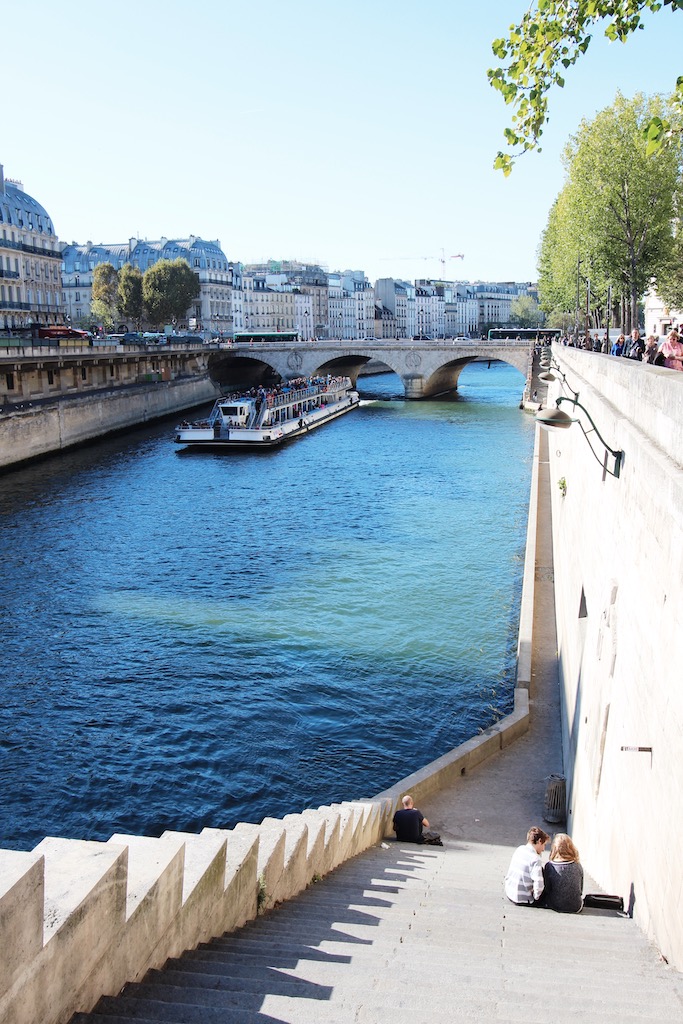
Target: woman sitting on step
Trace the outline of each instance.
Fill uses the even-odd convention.
[[[558,833],[553,838],[549,861],[543,866],[544,886],[544,900],[545,906],[556,911],[570,913],[579,913],[583,906],[582,890],[583,886],[583,869],[579,861],[579,853],[570,837],[564,833]]]

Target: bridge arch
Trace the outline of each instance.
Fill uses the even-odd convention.
[[[419,342],[409,339],[381,340],[348,342],[332,341],[237,344],[212,352],[209,361],[209,371],[213,379],[222,386],[252,386],[276,380],[322,373],[345,374],[356,384],[360,370],[371,360],[381,362],[401,378],[407,399],[428,398],[457,389],[460,375],[467,364],[476,360],[502,360],[515,367],[526,378],[529,372],[530,350],[527,343],[463,341],[453,339]]]

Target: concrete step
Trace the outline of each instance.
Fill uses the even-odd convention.
[[[676,1020],[683,1017],[683,979],[665,967],[630,919],[595,911],[565,916],[544,910],[513,907],[502,895],[502,876],[510,853],[474,847],[454,853],[438,850],[441,857],[377,848],[341,867],[291,901],[267,912],[240,930],[207,943],[147,975],[141,983],[128,986],[119,998],[100,1001],[95,1014],[73,1024],[115,1024],[127,1020],[210,1024],[257,1021],[284,1024],[411,1024],[428,1014],[452,1022],[528,1022],[533,1006],[548,1005],[561,1024],[598,1019],[603,1024]]]
[[[148,1000],[129,1006],[127,1013],[117,1012],[122,1008],[106,1005],[99,1011],[94,1011],[90,1014],[76,1014],[69,1024],[129,1024],[132,1020],[139,1024],[195,1024],[281,1024],[280,1020],[263,1013],[256,1009],[238,1006],[234,1007],[208,1008],[203,1006],[177,1005]]]

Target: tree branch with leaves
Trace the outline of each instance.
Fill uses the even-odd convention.
[[[538,148],[544,127],[549,118],[549,94],[553,86],[564,87],[566,71],[573,66],[588,49],[596,27],[605,22],[604,34],[609,40],[625,42],[632,33],[643,28],[642,16],[645,11],[655,13],[667,8],[674,12],[683,11],[683,0],[535,0],[517,25],[510,25],[508,36],[494,40],[492,47],[494,54],[503,64],[488,71],[489,83],[501,93],[505,102],[513,107],[512,126],[505,129],[504,134],[511,153],[498,152],[493,166],[509,176],[517,156]],[[674,134],[680,134],[683,124],[683,75],[676,80],[671,118],[653,117],[643,130],[649,155],[659,151]]]

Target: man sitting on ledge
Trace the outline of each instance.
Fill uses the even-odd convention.
[[[413,843],[423,843],[423,827],[429,828],[429,822],[418,809],[414,808],[412,796],[408,794],[402,798],[403,809],[396,811],[393,818],[393,827],[398,841]]]

